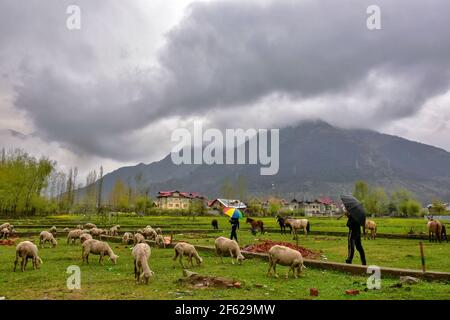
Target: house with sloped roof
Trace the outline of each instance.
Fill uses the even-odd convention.
[[[220,210],[221,211],[225,208],[234,208],[243,210],[247,208],[246,204],[239,200],[235,199],[228,199],[218,198],[208,203],[208,206],[212,209]]]
[[[158,208],[169,210],[185,210],[189,209],[189,206],[195,202],[200,203],[207,204],[207,198],[196,192],[183,192],[176,190],[172,191],[159,191],[157,195],[157,199],[156,203]]]

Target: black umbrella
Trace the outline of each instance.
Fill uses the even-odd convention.
[[[351,195],[341,195],[341,199],[346,209],[349,213],[351,217],[361,225],[364,225],[365,223],[366,216],[366,212],[361,202]]]

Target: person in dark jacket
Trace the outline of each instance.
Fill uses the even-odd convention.
[[[345,263],[351,264],[353,259],[355,248],[355,246],[358,251],[361,259],[362,265],[366,265],[365,253],[361,241],[361,224],[354,220],[348,212],[344,215],[346,215],[348,219],[347,224],[346,224],[349,229],[348,238],[348,256]]]
[[[229,221],[231,225],[232,228],[230,238],[231,240],[236,239],[234,240],[238,241],[237,237],[237,233],[236,230],[239,229],[239,219],[237,218],[231,218]]]

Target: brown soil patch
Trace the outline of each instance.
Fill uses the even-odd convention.
[[[285,246],[292,249],[296,250],[300,252],[304,258],[311,259],[316,259],[320,256],[320,252],[315,252],[309,249],[287,242],[281,242],[268,240],[264,240],[264,241],[254,244],[246,246],[241,250],[256,253],[267,253],[272,246],[277,245]]]

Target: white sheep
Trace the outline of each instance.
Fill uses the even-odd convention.
[[[142,233],[145,237],[147,239],[154,240],[158,234],[157,234],[155,230],[151,228],[146,228],[148,227],[144,228],[143,232]]]
[[[295,278],[300,274],[303,268],[306,268],[303,263],[303,258],[300,252],[296,250],[284,246],[276,245],[272,246],[268,251],[269,259],[269,267],[267,275],[270,276],[272,267],[275,274],[275,277],[279,277],[276,271],[276,265],[279,264],[283,266],[289,266],[288,272],[286,274],[286,279],[287,279],[291,270],[292,270]]]
[[[55,247],[57,245],[57,241],[52,233],[51,233],[47,231],[42,231],[39,236],[41,248],[44,248],[45,243],[48,242],[51,244],[51,247]]]
[[[90,234],[93,236],[97,236],[108,233],[106,231],[106,230],[101,229],[94,227],[90,229]]]
[[[157,234],[162,235],[162,229],[160,228],[156,228],[155,230]]]
[[[66,228],[63,229],[64,232],[69,232],[70,230],[70,229],[66,227]]]
[[[223,255],[226,254],[230,254],[231,258],[232,264],[234,264],[234,262],[233,258],[237,258],[236,259],[241,265],[243,260],[245,260],[245,258],[241,253],[240,248],[238,244],[235,240],[231,240],[227,238],[223,237],[218,237],[215,241],[215,250],[216,254],[220,256],[222,262],[223,264]]]
[[[109,230],[109,235],[112,236],[118,236],[120,227],[120,225],[118,225],[111,227]]]
[[[56,226],[52,226],[49,230],[49,232],[53,234],[53,236],[56,236],[57,232],[57,230]]]
[[[108,243],[101,241],[93,239],[90,239],[85,241],[82,245],[82,254],[83,264],[85,261],[88,265],[89,263],[88,258],[90,253],[97,255],[100,255],[99,263],[103,265],[102,260],[105,255],[109,256],[110,259],[115,265],[119,256],[115,255]]]
[[[122,242],[125,244],[129,244],[131,240],[132,242],[133,240],[133,234],[129,232],[125,232],[122,238]]]
[[[67,243],[68,245],[70,241],[71,244],[75,244],[76,243],[76,239],[79,239],[82,233],[82,230],[80,229],[76,229],[69,231],[67,238]]]
[[[145,238],[142,234],[138,233],[137,232],[134,236],[134,243],[135,245],[139,243],[145,242]]]
[[[5,227],[6,228],[0,229],[0,238],[3,238],[8,239],[10,232],[10,230],[9,229]]]
[[[95,224],[91,223],[86,223],[84,226],[84,228],[88,229],[97,228],[97,226]],[[83,229],[82,227],[81,229]]]
[[[14,226],[9,223],[4,223],[0,225],[0,230],[5,229],[3,228],[7,228],[9,230],[13,229]]]
[[[172,261],[176,261],[179,256],[179,260],[181,265],[183,269],[185,268],[182,259],[183,256],[187,256],[192,267],[193,265],[192,258],[194,257],[195,258],[198,265],[202,265],[201,264],[204,260],[199,256],[197,251],[193,245],[183,242],[179,242],[174,246],[175,254]]]
[[[91,230],[87,229],[83,229],[81,233],[84,234],[90,234],[91,232]]]
[[[78,225],[74,228],[77,229],[81,229],[79,230],[84,229],[83,225]]]
[[[160,234],[158,234],[155,239],[155,242],[157,246],[166,248],[166,243],[165,245],[164,237]]]
[[[135,275],[136,283],[140,283],[141,282],[147,284],[150,277],[154,275],[153,271],[151,271],[149,267],[148,260],[151,254],[151,250],[149,245],[145,243],[139,243],[133,247],[132,254],[134,258],[134,271]]]
[[[19,257],[23,258],[22,259],[21,264],[21,272],[25,271],[26,265],[29,258],[33,259],[32,260],[33,268],[35,270],[40,268],[40,264],[43,264],[42,260],[38,255],[38,250],[37,246],[33,243],[29,241],[24,241],[19,243],[16,247],[16,258],[14,264],[14,272],[15,272]]]
[[[80,241],[82,245],[86,240],[88,240],[92,239],[92,235],[91,235],[87,233],[84,233],[80,235]]]

